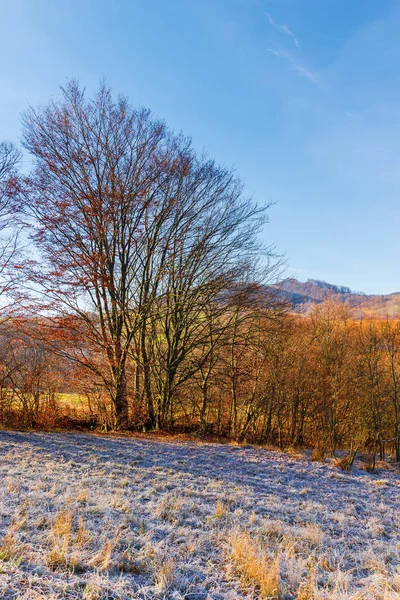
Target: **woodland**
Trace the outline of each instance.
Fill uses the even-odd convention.
[[[126,97],[115,97],[105,84],[90,98],[80,83],[71,79],[61,91],[61,97],[40,108],[29,108],[22,117],[22,149],[6,141],[0,143],[0,206],[1,216],[0,427],[17,429],[80,429],[184,433],[287,448],[305,447],[333,455],[340,449],[367,451],[383,459],[389,451],[400,461],[400,322],[397,318],[357,317],[349,304],[329,295],[306,311],[298,311],[271,286],[282,276],[282,261],[274,247],[263,242],[269,232],[268,209],[245,195],[242,182],[235,172],[195,150],[190,139],[175,133],[148,110],[132,108]]]

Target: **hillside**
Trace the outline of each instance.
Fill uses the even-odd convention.
[[[290,455],[252,447],[70,434],[43,434],[0,432],[0,500],[2,515],[0,541],[0,597],[5,600],[129,600],[232,600],[264,598],[287,600],[399,599],[400,525],[398,510],[400,495],[399,478],[392,466],[371,474],[357,469],[352,473],[341,472],[333,463],[312,463],[306,455]]]
[[[273,287],[277,291],[281,297],[290,301],[295,309],[301,311],[307,311],[314,304],[318,304],[329,298],[345,303],[354,310],[354,316],[360,318],[364,316],[368,316],[384,318],[388,317],[392,318],[400,315],[400,292],[396,292],[388,295],[369,295],[356,291],[352,291],[349,287],[333,285],[324,281],[309,279],[304,283],[295,279],[288,279]]]

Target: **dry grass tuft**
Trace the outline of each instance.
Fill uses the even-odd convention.
[[[77,520],[72,509],[63,509],[57,513],[51,526],[47,538],[48,545],[47,552],[47,564],[52,569],[64,568],[75,572],[81,572],[86,570],[81,560],[81,551],[82,547],[88,538],[88,533],[85,528],[84,522],[82,517],[79,518],[78,527],[76,535],[73,535],[73,522]]]
[[[228,539],[229,557],[232,562],[235,571],[239,576],[244,585],[248,585],[255,586],[259,592],[262,599],[278,599],[282,597],[280,576],[279,556],[273,559],[267,556],[266,551],[259,542],[251,537],[250,534],[244,531],[237,531],[231,533]]]
[[[176,567],[174,561],[170,559],[162,558],[154,564],[153,570],[153,581],[155,586],[159,593],[164,593],[173,585]]]
[[[0,562],[11,562],[15,565],[19,566],[22,562],[24,557],[24,544],[19,544],[15,536],[14,530],[10,529],[8,533],[4,537],[1,543],[0,548]]]
[[[312,452],[311,457],[311,461],[314,462],[324,462],[326,458],[326,451],[323,449],[319,448],[315,448]]]
[[[95,555],[92,559],[88,561],[88,566],[94,567],[100,571],[105,571],[109,567],[111,560],[114,544],[113,540],[107,540],[105,543]]]
[[[349,472],[352,470],[354,458],[350,455],[348,454],[339,459],[335,459],[335,464],[338,468],[342,470],[342,471]]]
[[[65,509],[56,514],[55,518],[48,535],[48,543],[47,564],[53,569],[69,566],[68,553],[72,526],[73,514],[69,509]]]
[[[229,511],[228,506],[223,502],[219,500],[218,499],[215,509],[215,518],[218,519],[222,519],[226,517],[228,515]]]
[[[156,516],[163,521],[173,524],[178,524],[182,518],[184,509],[183,502],[182,498],[181,498],[175,494],[167,494],[162,497],[157,506],[155,513]]]
[[[303,581],[301,581],[298,589],[297,594],[296,600],[315,600],[316,578],[314,569]]]
[[[82,600],[107,600],[109,597],[108,590],[101,583],[97,581],[92,577],[86,584],[83,591]]]

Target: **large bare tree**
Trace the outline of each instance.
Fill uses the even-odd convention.
[[[138,259],[143,231],[143,215],[157,206],[157,195],[169,156],[169,135],[164,125],[150,116],[149,110],[133,110],[124,98],[113,99],[110,90],[103,84],[93,99],[88,99],[76,81],[70,81],[62,91],[62,100],[50,102],[44,109],[30,109],[24,116],[24,145],[36,159],[36,167],[28,183],[25,208],[33,218],[35,229],[34,238],[42,253],[40,268],[30,273],[50,307],[59,311],[63,317],[62,326],[65,330],[69,321],[72,329],[80,330],[96,351],[102,353],[109,369],[101,369],[101,361],[91,359],[86,352],[77,352],[75,343],[72,358],[102,377],[114,403],[117,427],[128,426],[128,406],[126,372],[127,354],[132,341],[133,329],[131,310],[135,299]]]
[[[193,157],[182,181],[174,206],[173,220],[167,224],[162,238],[167,241],[159,290],[151,323],[153,330],[147,337],[154,386],[155,424],[158,428],[165,428],[169,421],[172,399],[177,388],[194,375],[208,358],[210,347],[208,343],[211,323],[216,337],[220,337],[229,324],[232,307],[245,296],[254,294],[257,278],[271,273],[272,267],[266,260],[262,270],[257,268],[260,256],[265,253],[271,259],[272,249],[263,247],[259,242],[257,235],[266,219],[266,207],[261,208],[245,197],[240,182],[229,169],[219,166],[205,157]]]
[[[114,100],[109,89],[102,85],[93,99],[89,99],[76,81],[71,81],[62,91],[63,97],[38,110],[30,109],[24,116],[24,145],[36,159],[36,166],[26,186],[26,210],[33,219],[35,241],[42,253],[40,268],[31,270],[30,276],[47,300],[43,305],[61,312],[60,327],[72,333],[71,357],[102,377],[114,403],[117,427],[127,427],[129,419],[127,361],[133,359],[136,365],[136,388],[146,399],[150,426],[164,426],[175,387],[191,375],[199,360],[191,361],[207,331],[207,318],[227,309],[232,297],[256,279],[258,258],[264,253],[271,254],[258,243],[257,235],[266,219],[266,211],[244,197],[241,184],[231,171],[194,152],[189,140],[168,131],[165,125],[152,117],[149,111],[132,109],[124,97]],[[87,340],[77,353],[76,337],[79,333]],[[85,349],[89,340],[94,350],[90,357]],[[102,368],[105,360],[109,369]]]

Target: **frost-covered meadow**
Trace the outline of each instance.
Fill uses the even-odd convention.
[[[371,474],[356,469],[353,473],[344,473],[332,464],[313,463],[304,457],[241,446],[68,434],[0,432],[1,472],[0,505],[1,530],[0,545],[0,599],[118,599],[231,600],[243,598],[392,600],[400,597],[400,477],[393,468]]]

